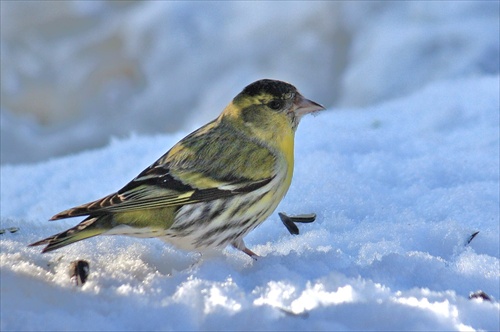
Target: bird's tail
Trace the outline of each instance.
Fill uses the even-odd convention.
[[[99,235],[109,230],[112,217],[111,215],[101,215],[99,216],[90,216],[74,227],[62,232],[31,244],[29,246],[47,245],[42,251],[43,253],[55,250],[70,244],[95,236]]]

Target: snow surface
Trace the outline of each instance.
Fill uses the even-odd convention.
[[[299,225],[301,235],[291,236],[275,214],[246,238],[247,245],[262,257],[256,261],[231,248],[207,257],[180,251],[156,239],[144,240],[125,237],[100,237],[80,242],[49,254],[40,254],[40,248],[27,248],[27,244],[72,226],[77,220],[46,222],[49,217],[63,209],[98,198],[118,189],[158,157],[187,132],[152,137],[135,135],[112,142],[106,147],[32,165],[1,166],[1,228],[20,227],[19,232],[0,235],[1,261],[1,330],[399,330],[498,330],[500,322],[499,137],[499,75],[436,82],[407,97],[374,106],[356,109],[332,109],[303,119],[296,136],[296,167],[291,189],[277,210],[292,214],[316,212],[317,222]],[[76,287],[68,275],[68,265],[75,259],[89,260],[91,273],[84,287]],[[480,289],[492,297],[493,301],[469,300],[469,293]],[[469,244],[467,239],[476,231],[480,232]]]
[[[147,1],[0,1],[0,51],[1,135],[0,228],[19,227],[19,232],[0,234],[0,330],[500,330],[500,142],[500,63],[500,2],[491,1],[184,2]],[[214,117],[248,82],[265,77],[290,81],[308,97],[329,107],[327,111],[303,119],[296,136],[296,166],[292,187],[274,215],[245,239],[248,246],[262,257],[257,262],[231,248],[205,256],[176,249],[156,239],[145,240],[123,237],[98,237],[46,254],[25,245],[73,226],[79,219],[47,222],[54,213],[116,191],[191,130]],[[276,213],[297,214],[315,212],[318,217],[313,224],[299,224],[300,236],[290,235]],[[78,288],[67,274],[70,262],[81,258],[90,262],[90,275],[86,284]],[[469,293],[482,289],[493,301],[469,300]]]

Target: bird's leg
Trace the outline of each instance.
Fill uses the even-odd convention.
[[[251,257],[252,259],[257,260],[258,257],[260,257],[251,250],[247,248],[243,249],[242,251]]]
[[[252,258],[252,259],[257,260],[258,257],[260,257],[251,250],[247,248],[243,240],[244,239],[238,239],[234,241],[233,240],[232,245],[233,247],[243,252]]]

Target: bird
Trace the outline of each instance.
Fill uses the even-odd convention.
[[[95,201],[68,209],[53,216],[50,220],[87,216],[84,220],[72,228],[29,245],[34,246],[45,245],[41,253],[49,252],[79,241],[100,235],[124,235],[142,238],[159,238],[182,250],[202,252],[206,250],[225,248],[230,245],[253,258],[259,257],[245,245],[244,237],[258,226],[272,214],[290,187],[294,166],[294,135],[303,115],[324,110],[323,106],[304,97],[295,86],[283,81],[268,79],[261,79],[246,86],[223,110],[217,118],[184,137],[162,156],[118,191]]]

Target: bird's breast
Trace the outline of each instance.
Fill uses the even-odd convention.
[[[282,163],[282,165],[277,165],[277,172],[283,172],[284,174],[283,179],[284,183],[283,184],[285,191],[283,194],[284,195],[290,186],[293,175],[294,165],[294,134],[293,130],[289,130],[283,134],[278,141],[278,148],[282,158],[278,158],[277,163]]]

